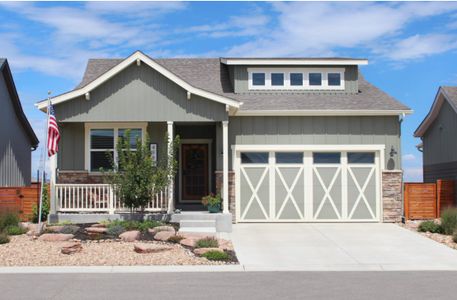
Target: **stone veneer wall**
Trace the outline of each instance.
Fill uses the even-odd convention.
[[[390,171],[386,170],[382,172],[382,184],[383,218],[383,222],[401,222],[402,218],[402,209],[403,205],[402,194],[402,180],[403,172],[398,170]]]
[[[232,221],[234,224],[236,220],[236,216],[235,191],[235,172],[233,171],[229,171],[229,176],[228,180],[229,188],[229,210],[232,215]],[[217,171],[215,172],[216,180],[216,193],[221,193],[222,196],[223,176],[223,172],[221,171]]]
[[[93,184],[104,183],[103,180],[103,176],[100,174],[89,174],[89,172],[85,171],[58,171],[57,178],[57,183],[83,184]]]

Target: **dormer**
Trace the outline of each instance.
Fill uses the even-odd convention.
[[[292,92],[296,93],[305,92],[333,92],[358,93],[358,66],[368,64],[367,59],[335,58],[222,58],[221,63],[227,65],[230,77],[235,93]]]

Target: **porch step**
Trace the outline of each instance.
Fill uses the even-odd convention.
[[[216,220],[180,220],[180,232],[200,232],[215,233],[216,231]]]
[[[188,212],[184,212],[176,213],[171,214],[170,218],[170,222],[180,224],[180,231],[185,232],[203,232],[207,233],[220,232],[231,232],[232,228],[232,215],[227,213],[210,213],[206,211],[198,211]]]
[[[179,230],[179,232],[199,233],[216,233],[216,228],[214,227],[181,227]]]

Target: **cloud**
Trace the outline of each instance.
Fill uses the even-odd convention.
[[[412,154],[405,154],[404,156],[403,154],[402,160],[405,161],[414,161],[416,160],[416,156]]]

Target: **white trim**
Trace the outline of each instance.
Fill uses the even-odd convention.
[[[172,162],[170,158],[171,158],[173,151],[172,146],[174,142],[174,122],[172,121],[167,121],[167,146],[168,162],[168,167],[171,167]],[[171,175],[170,177],[170,181],[168,187],[168,193],[169,197],[167,213],[173,213],[174,211],[174,198],[175,200],[174,193],[174,179]]]
[[[201,203],[201,200],[188,200],[182,199],[182,187],[183,189],[182,180],[182,145],[187,144],[208,144],[208,158],[207,156],[208,162],[208,189],[207,194],[212,190],[211,169],[212,171],[212,145],[213,139],[182,139],[180,141],[181,151],[180,149],[179,174],[179,192],[178,199],[179,203]]]
[[[136,51],[131,55],[114,67],[87,85],[81,88],[55,97],[51,99],[51,103],[55,105],[89,93],[96,88],[132,64],[140,60],[187,91],[193,94],[225,104],[236,107],[240,107],[241,103],[232,99],[215,94],[198,88],[194,87],[171,72],[140,51]],[[44,100],[35,104],[38,109],[42,109],[46,108],[48,101]]]
[[[345,90],[345,68],[248,68],[248,90],[279,90],[283,91],[294,90],[310,90],[315,91],[324,90],[328,91],[335,90]],[[303,76],[303,85],[295,86],[290,85],[290,73],[301,73]],[[340,74],[341,85],[337,86],[328,86],[328,73],[336,73]],[[273,86],[271,82],[271,77],[273,73],[284,74],[284,84],[280,86]],[[252,79],[253,73],[261,73],[265,74],[265,85],[253,85]],[[320,73],[322,77],[321,85],[309,85],[309,73]]]
[[[232,145],[232,151],[255,152],[261,151],[264,152],[274,151],[283,152],[292,152],[315,151],[355,151],[384,151],[386,146],[382,144],[365,144],[367,145],[358,144],[350,145],[352,144],[336,145],[323,145],[319,144],[315,145],[308,144],[300,145],[292,145],[288,144],[284,145],[259,145],[251,144],[249,145]]]
[[[229,115],[232,116],[395,116],[405,114],[412,114],[414,110],[335,110],[330,109],[326,110],[239,110],[231,111]]]
[[[368,65],[368,59],[334,59],[330,58],[324,59],[298,58],[294,59],[280,58],[266,58],[262,59],[252,58],[221,58],[221,63],[228,65]]]
[[[91,153],[90,144],[90,129],[114,129],[114,160],[116,161],[117,156],[115,147],[116,148],[118,136],[118,129],[140,128],[142,131],[142,141],[144,141],[146,136],[148,122],[96,122],[89,122],[84,124],[85,128],[85,140],[84,138],[85,148],[84,160],[85,170],[92,174],[101,174],[97,171],[91,171],[90,158],[90,151]]]
[[[228,167],[229,169],[228,156],[229,150],[228,143],[228,130],[229,122],[227,121],[222,121],[222,128],[223,150],[223,189],[222,193],[223,201],[223,213],[229,213],[229,194],[228,181],[229,183],[228,176]]]

